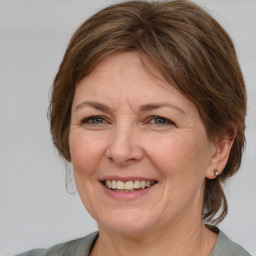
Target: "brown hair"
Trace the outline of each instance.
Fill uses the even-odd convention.
[[[224,132],[230,129],[232,124],[237,126],[237,132],[226,167],[218,178],[213,180],[206,179],[202,214],[202,218],[205,222],[218,223],[227,215],[227,203],[222,187],[222,183],[236,172],[241,164],[242,152],[245,140],[244,134],[246,109],[246,94],[243,78],[232,41],[224,29],[219,25],[217,21],[200,7],[188,1],[178,0],[165,2],[130,1],[112,5],[100,11],[91,17],[80,26],[73,36],[67,49],[53,84],[51,101],[49,109],[50,124],[53,142],[59,152],[67,161],[71,161],[69,149],[69,129],[71,114],[71,108],[76,85],[84,76],[88,75],[105,56],[117,51],[137,51],[141,56],[146,58],[156,65],[166,79],[197,106],[209,138],[212,142],[221,137]]]

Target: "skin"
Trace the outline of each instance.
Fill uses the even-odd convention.
[[[99,229],[99,236],[90,255],[209,255],[217,239],[217,235],[208,230],[202,223],[201,214],[205,178],[214,179],[213,168],[219,168],[220,174],[224,167],[232,144],[230,140],[214,143],[210,142],[206,134],[205,128],[195,105],[165,80],[156,68],[148,62],[154,77],[144,70],[136,52],[115,53],[102,60],[91,74],[81,80],[77,85],[72,108],[69,142],[75,180],[79,194],[84,205],[93,218],[97,221]],[[134,176],[144,177],[158,182],[145,194],[133,199],[117,199],[106,194],[100,181],[107,176],[116,176],[124,178]]]

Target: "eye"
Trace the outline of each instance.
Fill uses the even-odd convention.
[[[152,116],[150,120],[150,124],[161,125],[173,125],[174,123],[170,120],[166,118],[159,116]]]
[[[106,122],[106,120],[101,116],[92,116],[87,118],[86,118],[82,120],[82,123],[85,124],[101,124]]]

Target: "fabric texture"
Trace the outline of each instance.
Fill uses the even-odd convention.
[[[81,238],[54,246],[47,249],[37,249],[33,250],[17,255],[18,256],[89,256],[90,251],[94,244],[98,236],[98,232],[95,232],[83,238]],[[235,243],[230,240],[224,233],[220,231],[217,242],[215,246],[210,255],[211,256],[252,256],[248,253],[242,247]]]
[[[224,233],[220,231],[219,234],[217,242],[215,246],[210,255],[211,256],[252,256],[246,251],[239,245],[230,240]]]

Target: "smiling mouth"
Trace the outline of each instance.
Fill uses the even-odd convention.
[[[126,182],[119,180],[106,180],[102,181],[103,185],[110,189],[115,191],[118,192],[134,192],[134,191],[146,189],[156,184],[158,182],[156,181],[150,180],[144,181],[146,180],[124,181]]]

